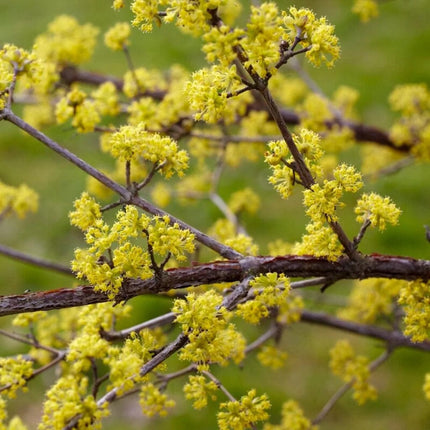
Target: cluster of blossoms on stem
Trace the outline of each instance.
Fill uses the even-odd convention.
[[[177,143],[170,137],[146,131],[142,123],[136,126],[130,125],[123,126],[116,132],[107,136],[104,146],[111,154],[115,158],[123,162],[127,162],[140,160],[144,160],[150,163],[159,170],[161,174],[167,178],[171,177],[175,173],[181,177],[188,166],[189,158],[185,150],[179,150]]]
[[[193,401],[193,408],[198,410],[206,407],[208,403],[208,399],[215,400],[217,398],[215,393],[217,392],[218,388],[214,381],[208,381],[206,377],[202,375],[190,375],[188,382],[184,385],[183,390],[186,398]]]
[[[297,402],[293,400],[289,400],[283,404],[281,414],[281,420],[280,424],[275,425],[271,424],[265,424],[263,428],[265,430],[308,430],[318,430],[319,427],[315,425],[312,425],[311,421],[305,416],[303,410]]]
[[[351,383],[354,391],[353,396],[354,400],[359,404],[362,404],[369,400],[375,400],[377,396],[376,390],[368,381],[370,374],[369,365],[369,361],[367,357],[360,355],[355,355],[353,348],[348,341],[340,339],[330,351],[330,367],[333,374],[337,375],[346,383]]]
[[[418,160],[426,161],[430,161],[430,91],[426,84],[406,84],[396,86],[389,97],[389,102],[392,110],[399,112],[401,116],[391,127],[390,135],[396,144],[400,145],[405,144],[412,145],[411,152]]]
[[[363,323],[370,324],[374,323],[380,318],[387,317],[392,314],[396,299],[400,292],[406,281],[392,279],[374,278],[358,281],[356,281],[348,299],[348,305],[340,310],[337,314],[342,318]]]
[[[180,359],[203,365],[207,363],[217,363],[221,365],[227,365],[230,359],[237,363],[241,362],[244,357],[245,341],[243,337],[235,328],[233,324],[228,322],[234,315],[221,305],[223,300],[222,296],[213,291],[209,291],[199,296],[193,293],[189,293],[185,300],[181,299],[175,300],[172,310],[176,315],[175,322],[181,325],[182,331],[188,336],[189,342],[181,351],[179,355]]]
[[[405,312],[404,321],[405,326],[403,330],[406,336],[410,336],[413,342],[421,342],[429,339],[430,329],[430,301],[429,284],[418,280],[409,283],[401,289],[398,302],[401,304]]]
[[[89,60],[93,53],[96,42],[96,37],[100,31],[91,24],[86,24],[80,25],[75,18],[67,15],[61,15],[49,24],[47,32],[42,34],[35,39],[35,50],[37,55],[51,62],[62,64],[81,64]]]
[[[366,22],[375,17],[379,15],[379,9],[377,1],[373,0],[354,0],[352,11],[358,15],[361,21]]]
[[[29,212],[36,212],[38,208],[38,202],[39,198],[37,193],[25,184],[21,184],[19,187],[14,187],[7,185],[0,181],[0,219],[13,213],[20,218],[24,218]]]
[[[259,323],[261,319],[268,317],[271,309],[277,308],[278,312],[277,317],[278,322],[285,324],[298,321],[300,317],[300,311],[303,307],[303,303],[300,297],[290,293],[290,280],[282,274],[272,273],[267,274],[258,276],[250,281],[251,290],[253,295],[252,299],[238,305],[236,314],[248,322],[255,324]]]
[[[150,217],[144,214],[139,215],[138,210],[133,206],[127,205],[125,209],[118,212],[116,222],[111,226],[105,223],[100,215],[100,206],[86,192],[75,203],[75,210],[70,213],[70,222],[85,232],[85,239],[89,247],[85,249],[79,248],[75,250],[75,258],[72,263],[72,268],[77,274],[79,278],[85,278],[93,285],[96,290],[106,292],[112,299],[118,293],[124,279],[136,277],[143,279],[151,278],[159,267],[154,265],[156,257],[161,260],[160,264],[165,264],[171,256],[179,261],[183,261],[187,258],[184,254],[194,252],[194,235],[187,230],[181,230],[177,224],[171,225],[168,217]],[[138,244],[139,240],[147,242],[147,250]]]
[[[221,403],[220,408],[221,409],[217,416],[218,425],[220,430],[227,430],[232,429],[236,430],[245,429],[251,427],[256,423],[260,421],[266,421],[269,417],[267,410],[270,409],[271,405],[266,394],[260,396],[256,396],[256,390],[252,389],[246,395],[241,397],[240,401],[232,401]]]

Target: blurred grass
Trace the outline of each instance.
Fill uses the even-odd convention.
[[[380,2],[381,17],[362,25],[349,11],[352,2],[343,0],[317,1],[295,1],[297,7],[305,6],[313,9],[334,24],[342,46],[342,57],[333,70],[306,68],[317,82],[329,95],[342,83],[360,90],[359,110],[366,123],[387,128],[392,118],[386,101],[389,93],[397,83],[429,82],[430,66],[428,59],[430,31],[427,0],[404,1],[396,0]],[[83,173],[7,123],[0,123],[0,180],[13,185],[26,182],[41,194],[40,212],[24,221],[6,220],[0,226],[0,242],[26,252],[67,264],[71,260],[74,247],[82,245],[82,236],[69,226],[67,215],[73,200],[84,189],[86,177]],[[314,416],[341,384],[327,371],[328,351],[340,334],[332,330],[305,325],[291,327],[285,334],[283,343],[289,354],[287,369],[275,373],[261,368],[253,355],[247,359],[243,368],[216,369],[215,371],[235,395],[239,396],[255,385],[259,392],[268,391],[272,401],[273,423],[279,418],[282,401],[290,397],[300,400],[309,416]],[[335,430],[382,429],[399,430],[407,428],[422,430],[430,428],[430,412],[421,392],[424,372],[429,369],[426,354],[401,349],[371,378],[381,391],[380,400],[363,407],[356,406],[347,394],[322,424],[320,429]],[[425,239],[423,224],[430,224],[428,184],[430,179],[428,165],[412,166],[366,187],[391,197],[403,210],[400,225],[381,234],[369,231],[362,244],[362,251],[391,253],[429,259],[429,247]],[[118,20],[129,20],[129,11],[117,13],[110,8],[110,2],[75,0],[53,2],[48,0],[15,0],[1,5],[0,44],[8,41],[30,49],[34,39],[56,15],[64,13],[73,15],[81,22],[91,22],[99,27],[102,33]],[[267,172],[257,166],[247,165],[238,169],[227,169],[220,185],[220,193],[226,197],[233,191],[251,185],[260,192],[263,210],[256,217],[246,219],[246,227],[261,246],[261,252],[267,252],[266,243],[279,237],[292,242],[299,239],[304,230],[304,220],[299,194],[284,203],[267,183]],[[164,26],[150,35],[133,31],[131,50],[136,66],[166,68],[177,61],[192,70],[204,64],[199,42],[169,26]],[[178,404],[171,419],[158,421],[142,419],[137,404],[128,405],[129,399],[119,402],[105,428],[147,428],[167,429],[176,428],[211,428],[215,426],[214,410],[201,412],[192,410],[190,403],[182,399],[180,391],[182,381],[175,381],[169,389],[169,393],[175,393]],[[36,290],[70,286],[73,281],[63,276],[49,273],[0,257],[0,294],[20,293],[27,289]],[[97,136],[81,136],[64,127],[53,127],[45,132],[100,168],[109,162],[97,152]],[[169,211],[201,229],[206,229],[220,214],[208,202],[189,207],[169,206]],[[104,47],[99,36],[99,44],[94,57],[85,68],[121,75],[127,66],[121,55],[113,53]],[[164,300],[141,297],[132,301],[140,311],[133,319],[155,316],[168,305]],[[37,406],[39,393],[34,394],[31,389],[37,382],[33,382],[29,393],[12,404],[12,411],[22,411],[21,401],[33,406],[26,411],[27,422],[34,422],[34,416],[40,412]],[[374,359],[381,351],[380,343],[349,337]],[[358,229],[349,210],[341,212],[348,234],[354,235]],[[331,288],[328,294],[345,295],[350,285],[345,282]],[[1,349],[14,348],[13,344],[2,340]],[[259,328],[250,330],[250,338],[258,337]],[[281,8],[290,6],[280,1]]]

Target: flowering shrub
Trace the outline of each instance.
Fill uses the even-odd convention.
[[[69,268],[2,247],[0,253],[76,278],[67,288],[0,297],[0,315],[18,314],[12,322],[22,332],[0,331],[27,347],[24,354],[0,357],[0,429],[30,429],[23,418],[7,418],[7,400],[28,389],[28,382],[55,366],[55,379],[46,390],[39,429],[100,429],[112,411],[112,403],[136,393],[142,413],[148,417],[164,417],[183,407],[184,397],[195,410],[216,406],[216,419],[220,430],[240,430],[250,428],[315,430],[342,395],[350,389],[358,405],[378,397],[370,376],[399,346],[430,351],[430,261],[364,252],[362,242],[371,227],[381,232],[398,224],[403,210],[390,197],[374,192],[368,174],[387,174],[384,161],[403,157],[410,163],[430,160],[430,92],[425,84],[403,84],[394,88],[388,100],[396,119],[388,132],[358,122],[355,106],[359,94],[352,87],[340,86],[331,98],[322,92],[297,62],[300,57],[312,67],[334,67],[342,52],[334,25],[308,8],[289,7],[282,11],[275,2],[256,2],[246,11],[238,0],[114,0],[112,6],[121,18],[104,35],[104,42],[114,55],[124,54],[128,67],[120,78],[87,71],[84,64],[93,56],[99,29],[65,14],[54,19],[29,51],[8,42],[0,49],[0,121],[9,122],[86,173],[88,186],[70,206],[69,221],[82,239]],[[253,380],[240,393],[231,380],[217,376],[220,367],[246,366],[251,356],[271,370],[283,369],[295,347],[281,338],[303,320],[383,340],[382,353],[374,360],[356,352],[348,340],[339,340],[327,355],[327,366],[344,384],[314,418],[292,396],[294,387],[288,389],[278,419],[271,418],[271,395],[253,387]],[[146,34],[170,24],[200,41],[208,65],[192,72],[174,64],[167,72],[134,66],[130,38],[132,31]],[[247,220],[273,208],[253,184],[254,173],[265,177],[268,195],[273,191],[276,208],[298,195],[304,206],[296,209],[307,221],[300,241],[266,241],[247,230]],[[110,169],[100,170],[40,131],[46,125],[72,128],[78,135],[97,136],[101,152],[111,160]],[[29,185],[0,182],[0,221],[14,216],[23,219],[38,210],[38,194]],[[322,293],[340,280],[355,281],[348,299],[343,300],[337,315],[313,303],[307,287],[319,286]],[[145,295],[162,296],[170,309],[152,318],[142,315],[132,298]],[[225,193],[222,186],[228,167],[250,174],[248,186]],[[346,151],[359,145],[380,145],[384,163],[373,162],[372,153],[364,151],[362,163],[356,162]],[[354,0],[352,10],[364,22],[378,15],[377,1]],[[175,214],[182,203],[195,213],[190,224],[163,209],[173,201]],[[213,205],[221,216],[210,225],[199,217],[204,205]],[[177,395],[170,389],[172,380],[183,380],[183,394]],[[357,222],[355,236],[343,220],[346,213]],[[430,399],[430,373],[424,377],[424,398]],[[132,22],[124,21],[120,9],[131,8]],[[282,72],[291,64],[296,72],[294,78]]]

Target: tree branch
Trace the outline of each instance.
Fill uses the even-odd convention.
[[[353,279],[382,278],[429,281],[430,277],[430,261],[417,259],[376,254],[362,257],[359,261],[353,261],[345,256],[334,262],[321,257],[287,255],[275,257],[246,257],[240,260],[218,261],[181,268],[169,269],[163,272],[162,280],[158,280],[154,277],[150,279],[124,279],[122,288],[115,301],[128,300],[138,295],[163,293],[170,290],[205,284],[210,284],[226,282],[239,282],[249,276],[272,272],[283,273],[290,277],[324,277],[328,279]],[[0,316],[16,314],[17,313],[66,308],[110,301],[107,295],[96,291],[90,286],[79,286],[73,289],[69,288],[38,292],[21,295],[0,296]]]
[[[0,254],[18,261],[29,264],[46,269],[59,272],[60,273],[72,276],[75,276],[71,269],[67,267],[57,263],[48,261],[40,258],[29,255],[5,246],[0,244]]]
[[[120,195],[124,203],[132,204],[155,216],[168,216],[171,224],[177,223],[183,229],[190,230],[195,236],[197,240],[226,258],[240,258],[241,254],[229,247],[219,242],[179,219],[156,207],[149,202],[131,192],[105,175],[101,172],[59,144],[24,121],[8,109],[4,109],[2,114],[4,119],[12,123],[69,161],[113,191]]]
[[[340,319],[331,315],[320,312],[316,312],[305,310],[303,310],[301,314],[301,321],[307,322],[312,324],[323,325],[352,333],[361,335],[384,341],[392,347],[406,347],[426,351],[430,351],[430,342],[426,341],[418,343],[413,342],[399,331],[394,331],[379,327],[357,323]]]

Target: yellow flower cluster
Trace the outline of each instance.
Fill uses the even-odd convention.
[[[3,391],[9,398],[16,398],[16,392],[20,387],[24,390],[28,379],[30,378],[33,372],[33,363],[31,360],[27,360],[19,354],[16,358],[10,358],[0,357],[0,387],[5,388]]]
[[[139,396],[139,401],[143,414],[149,417],[152,417],[156,415],[163,417],[168,414],[168,409],[173,408],[176,404],[174,400],[168,398],[166,394],[161,393],[159,389],[151,383],[143,385],[140,391]]]
[[[88,393],[88,377],[77,378],[73,375],[66,375],[59,378],[53,386],[47,391],[43,412],[42,420],[38,428],[40,430],[47,430],[64,428],[73,417],[80,416],[75,428],[84,430],[86,428],[101,429],[100,421],[102,417],[108,415],[108,411],[103,408],[98,408],[96,401],[92,395]]]
[[[217,363],[222,365],[226,365],[230,359],[237,363],[241,361],[244,357],[245,340],[240,333],[236,331],[233,325],[227,322],[232,317],[231,313],[221,306],[222,300],[222,296],[213,291],[210,291],[198,296],[192,292],[187,295],[186,300],[180,299],[175,301],[172,310],[177,316],[175,321],[181,325],[183,332],[189,337],[189,342],[181,351],[179,355],[180,359],[202,364],[211,363]]]
[[[251,6],[251,14],[246,27],[246,35],[241,41],[241,45],[245,51],[247,58],[245,63],[245,67],[252,67],[255,72],[260,76],[264,78],[268,73],[273,74],[276,72],[276,65],[280,59],[280,53],[279,44],[281,40],[286,38],[284,29],[282,27],[282,20],[278,8],[274,2],[263,2],[259,7]]]
[[[233,29],[225,25],[223,25],[218,28],[214,27],[202,37],[205,43],[202,49],[205,54],[206,52],[206,60],[210,63],[214,63],[218,61],[221,65],[228,68],[231,63],[233,62],[236,57],[235,48],[237,48],[239,42],[239,38],[244,34],[244,30],[237,28]]]
[[[330,227],[320,221],[308,223],[306,229],[307,233],[302,236],[301,242],[295,244],[292,249],[292,254],[305,255],[312,255],[318,257],[326,257],[328,260],[333,261],[337,260],[343,253],[343,247],[339,241],[337,236]]]
[[[188,166],[188,156],[185,150],[179,150],[176,142],[168,136],[163,136],[157,133],[151,133],[145,130],[144,125],[140,124],[136,126],[129,125],[123,126],[116,132],[108,136],[105,142],[105,148],[108,149],[112,156],[123,162],[135,160],[146,160],[159,168],[161,174],[167,178],[169,178],[175,173],[182,177],[184,171]]]
[[[0,181],[0,216],[3,217],[13,213],[22,219],[30,212],[36,212],[38,208],[38,194],[25,184],[22,184],[18,187],[14,187],[7,185]]]
[[[132,23],[132,26],[139,27],[141,31],[146,32],[151,32],[153,28],[152,21],[155,20],[159,24],[162,22],[158,16],[158,6],[161,1],[155,0],[134,0],[131,4],[130,8],[134,16]],[[117,9],[118,7],[113,6]]]
[[[235,104],[230,103],[227,96],[229,92],[233,94],[241,85],[234,66],[228,67],[224,67],[220,65],[215,65],[210,68],[205,68],[193,73],[191,80],[186,84],[185,89],[191,108],[196,111],[195,119],[204,121],[211,124],[215,123],[222,118],[224,121],[231,122],[235,119],[236,108]]]
[[[248,212],[252,214],[256,213],[260,205],[260,197],[250,188],[248,187],[236,192],[231,195],[229,203],[229,206],[232,211],[237,214],[244,212]]]
[[[286,359],[287,359],[288,355],[287,353],[274,346],[268,345],[264,345],[261,349],[257,355],[257,357],[261,364],[274,370],[280,369],[280,368],[284,367]]]
[[[395,300],[405,282],[400,280],[379,278],[377,279],[368,279],[360,281],[356,281],[352,290],[349,296],[347,307],[343,308],[338,314],[342,318],[368,324],[374,323],[378,318],[391,315]]]
[[[289,400],[283,404],[282,409],[281,416],[281,420],[280,424],[276,425],[270,424],[265,424],[263,430],[318,430],[318,426],[312,424],[310,420],[306,418],[303,411],[300,406],[295,400]]]
[[[288,40],[292,41],[296,38],[301,40],[301,45],[305,48],[311,48],[306,52],[306,56],[313,65],[317,67],[323,62],[329,67],[333,66],[335,60],[339,58],[340,54],[340,50],[338,38],[334,34],[334,26],[329,24],[324,16],[317,19],[312,11],[306,8],[298,9],[290,6],[289,13],[283,12],[283,23],[286,28],[289,37]]]
[[[196,0],[191,2],[188,0],[169,0],[165,18],[164,19],[165,22],[175,22],[175,25],[183,32],[191,34],[195,36],[199,36],[203,33],[209,31],[209,21],[211,16],[208,10],[215,9],[224,4],[228,3],[227,0]]]
[[[186,398],[193,401],[193,408],[198,410],[206,407],[208,402],[208,397],[212,400],[216,400],[216,396],[215,393],[218,389],[217,385],[213,381],[209,381],[202,375],[190,375],[188,382],[184,385],[183,390]]]
[[[36,95],[46,94],[51,89],[53,84],[58,80],[58,75],[55,70],[55,66],[39,58],[34,51],[30,52],[11,44],[4,44],[0,52],[0,110],[4,108],[9,95],[10,88],[15,77],[18,83],[21,83],[23,88],[27,88],[31,87]]]
[[[96,108],[95,103],[87,98],[85,93],[74,87],[65,97],[62,97],[56,105],[55,114],[58,125],[67,121],[68,119],[73,118],[72,124],[80,133],[92,132],[97,124],[102,120]]]
[[[347,340],[339,340],[330,351],[330,365],[331,371],[342,379],[345,383],[351,383],[354,391],[353,395],[354,401],[355,399],[359,405],[363,404],[368,400],[375,400],[377,396],[376,389],[368,381],[370,375],[369,366],[368,367],[369,361],[366,356],[356,356],[353,349]]]
[[[117,214],[117,220],[111,227],[100,218],[96,218],[99,209],[96,203],[89,198],[85,192],[79,201],[75,203],[75,211],[71,212],[70,217],[72,223],[85,231],[85,240],[89,246],[88,250],[79,248],[75,250],[75,258],[72,263],[72,268],[79,278],[86,278],[97,290],[106,292],[113,299],[121,287],[124,277],[146,279],[152,277],[156,267],[152,267],[150,251],[164,261],[172,255],[178,260],[183,260],[185,252],[194,252],[194,235],[187,230],[181,230],[177,224],[169,225],[169,217],[153,217],[152,219],[144,214],[140,215],[135,207],[129,205]],[[144,250],[141,246],[135,245],[129,241],[135,238],[145,239],[152,250]],[[85,205],[86,201],[91,205],[88,211]]]
[[[356,171],[354,167],[344,164],[337,166],[333,173],[334,180],[324,180],[323,185],[315,184],[309,189],[304,191],[304,204],[307,208],[306,214],[311,218],[314,223],[323,222],[327,219],[333,221],[337,221],[338,217],[336,213],[336,209],[345,205],[340,200],[344,192],[349,192],[356,193],[363,185],[360,173]]]
[[[300,308],[299,303],[290,296],[290,281],[284,274],[270,273],[255,277],[250,283],[254,295],[253,299],[237,305],[236,314],[252,324],[257,324],[262,319],[268,316],[270,309],[276,307],[279,309],[278,318],[279,321],[283,320],[298,321]]]
[[[131,29],[127,22],[118,22],[105,33],[104,38],[104,42],[106,46],[115,51],[119,51],[122,50],[129,45],[129,39]]]
[[[291,166],[294,166],[294,159],[289,154],[288,146],[284,140],[268,142],[268,150],[265,154],[265,160],[269,165],[273,174],[269,177],[269,181],[280,194],[283,199],[287,199],[292,194],[295,181],[295,174]],[[320,144],[320,139],[317,133],[304,128],[297,134],[293,134],[293,139],[296,145],[304,157],[305,160],[312,173],[317,177],[322,173],[318,163],[323,154]]]
[[[306,97],[300,107],[302,123],[303,127],[311,129],[315,131],[321,131],[327,129],[326,123],[333,119],[334,115],[330,109],[329,102],[327,99],[318,94],[314,93],[309,93]]]
[[[258,245],[254,243],[252,238],[246,234],[242,233],[237,234],[236,229],[233,223],[226,219],[218,219],[215,223],[210,229],[208,234],[215,237],[220,241],[244,255],[256,255],[258,252]]]
[[[390,131],[390,135],[394,142],[400,145],[405,144],[412,146],[412,153],[419,159],[426,161],[430,161],[430,91],[425,84],[406,84],[397,86],[390,95],[389,100],[392,110],[400,112],[401,116],[393,125]]]
[[[357,202],[355,210],[357,222],[362,223],[366,221],[370,221],[372,227],[376,227],[380,230],[384,230],[387,223],[394,225],[398,224],[398,219],[402,211],[396,207],[389,197],[383,197],[375,193],[371,193],[369,194],[363,194]]]
[[[333,180],[324,180],[323,184],[315,183],[311,188],[304,191],[304,204],[307,208],[306,213],[312,220],[306,227],[307,234],[302,237],[301,243],[296,244],[292,251],[300,255],[307,255],[324,256],[331,260],[335,260],[343,253],[343,248],[338,240],[337,236],[330,227],[326,225],[326,221],[335,222],[339,219],[336,210],[344,205],[341,201],[344,192],[357,192],[363,185],[360,173],[356,171],[354,167],[344,164],[340,164],[333,170]]]
[[[152,358],[151,352],[161,346],[161,344],[154,333],[149,330],[144,330],[139,333],[134,333],[127,339],[123,345],[119,347],[111,346],[108,357],[104,360],[110,369],[109,378],[110,384],[107,389],[117,388],[120,395],[134,388],[136,384],[143,381],[147,382],[148,377],[141,377],[139,374],[141,367]],[[160,369],[164,367],[163,364]]]
[[[367,22],[374,17],[378,16],[379,10],[377,1],[373,0],[355,0],[352,8],[352,12],[357,14],[362,22]]]
[[[414,281],[409,283],[401,289],[398,302],[402,305],[405,313],[404,320],[404,330],[405,335],[410,336],[413,342],[421,342],[429,339],[430,329],[430,301],[429,284],[421,281]]]
[[[254,427],[254,424],[260,421],[266,421],[269,417],[267,410],[270,409],[271,405],[267,395],[256,396],[256,390],[254,389],[249,391],[246,395],[241,397],[240,401],[232,401],[221,403],[220,410],[217,415],[218,426],[220,430],[244,430],[248,428]]]
[[[67,15],[60,15],[48,25],[48,31],[38,36],[35,41],[35,51],[37,56],[52,62],[57,63],[61,66],[69,64],[78,65],[89,60],[93,52],[99,30],[90,24],[80,25],[75,18]]]
[[[96,90],[92,91],[90,97],[76,86],[71,89],[65,96],[60,99],[55,108],[55,114],[57,123],[62,124],[72,117],[72,126],[76,128],[78,132],[84,133],[94,131],[95,126],[101,121],[101,115],[117,115],[119,112],[119,98],[115,87],[112,82],[107,82],[100,85]]]

